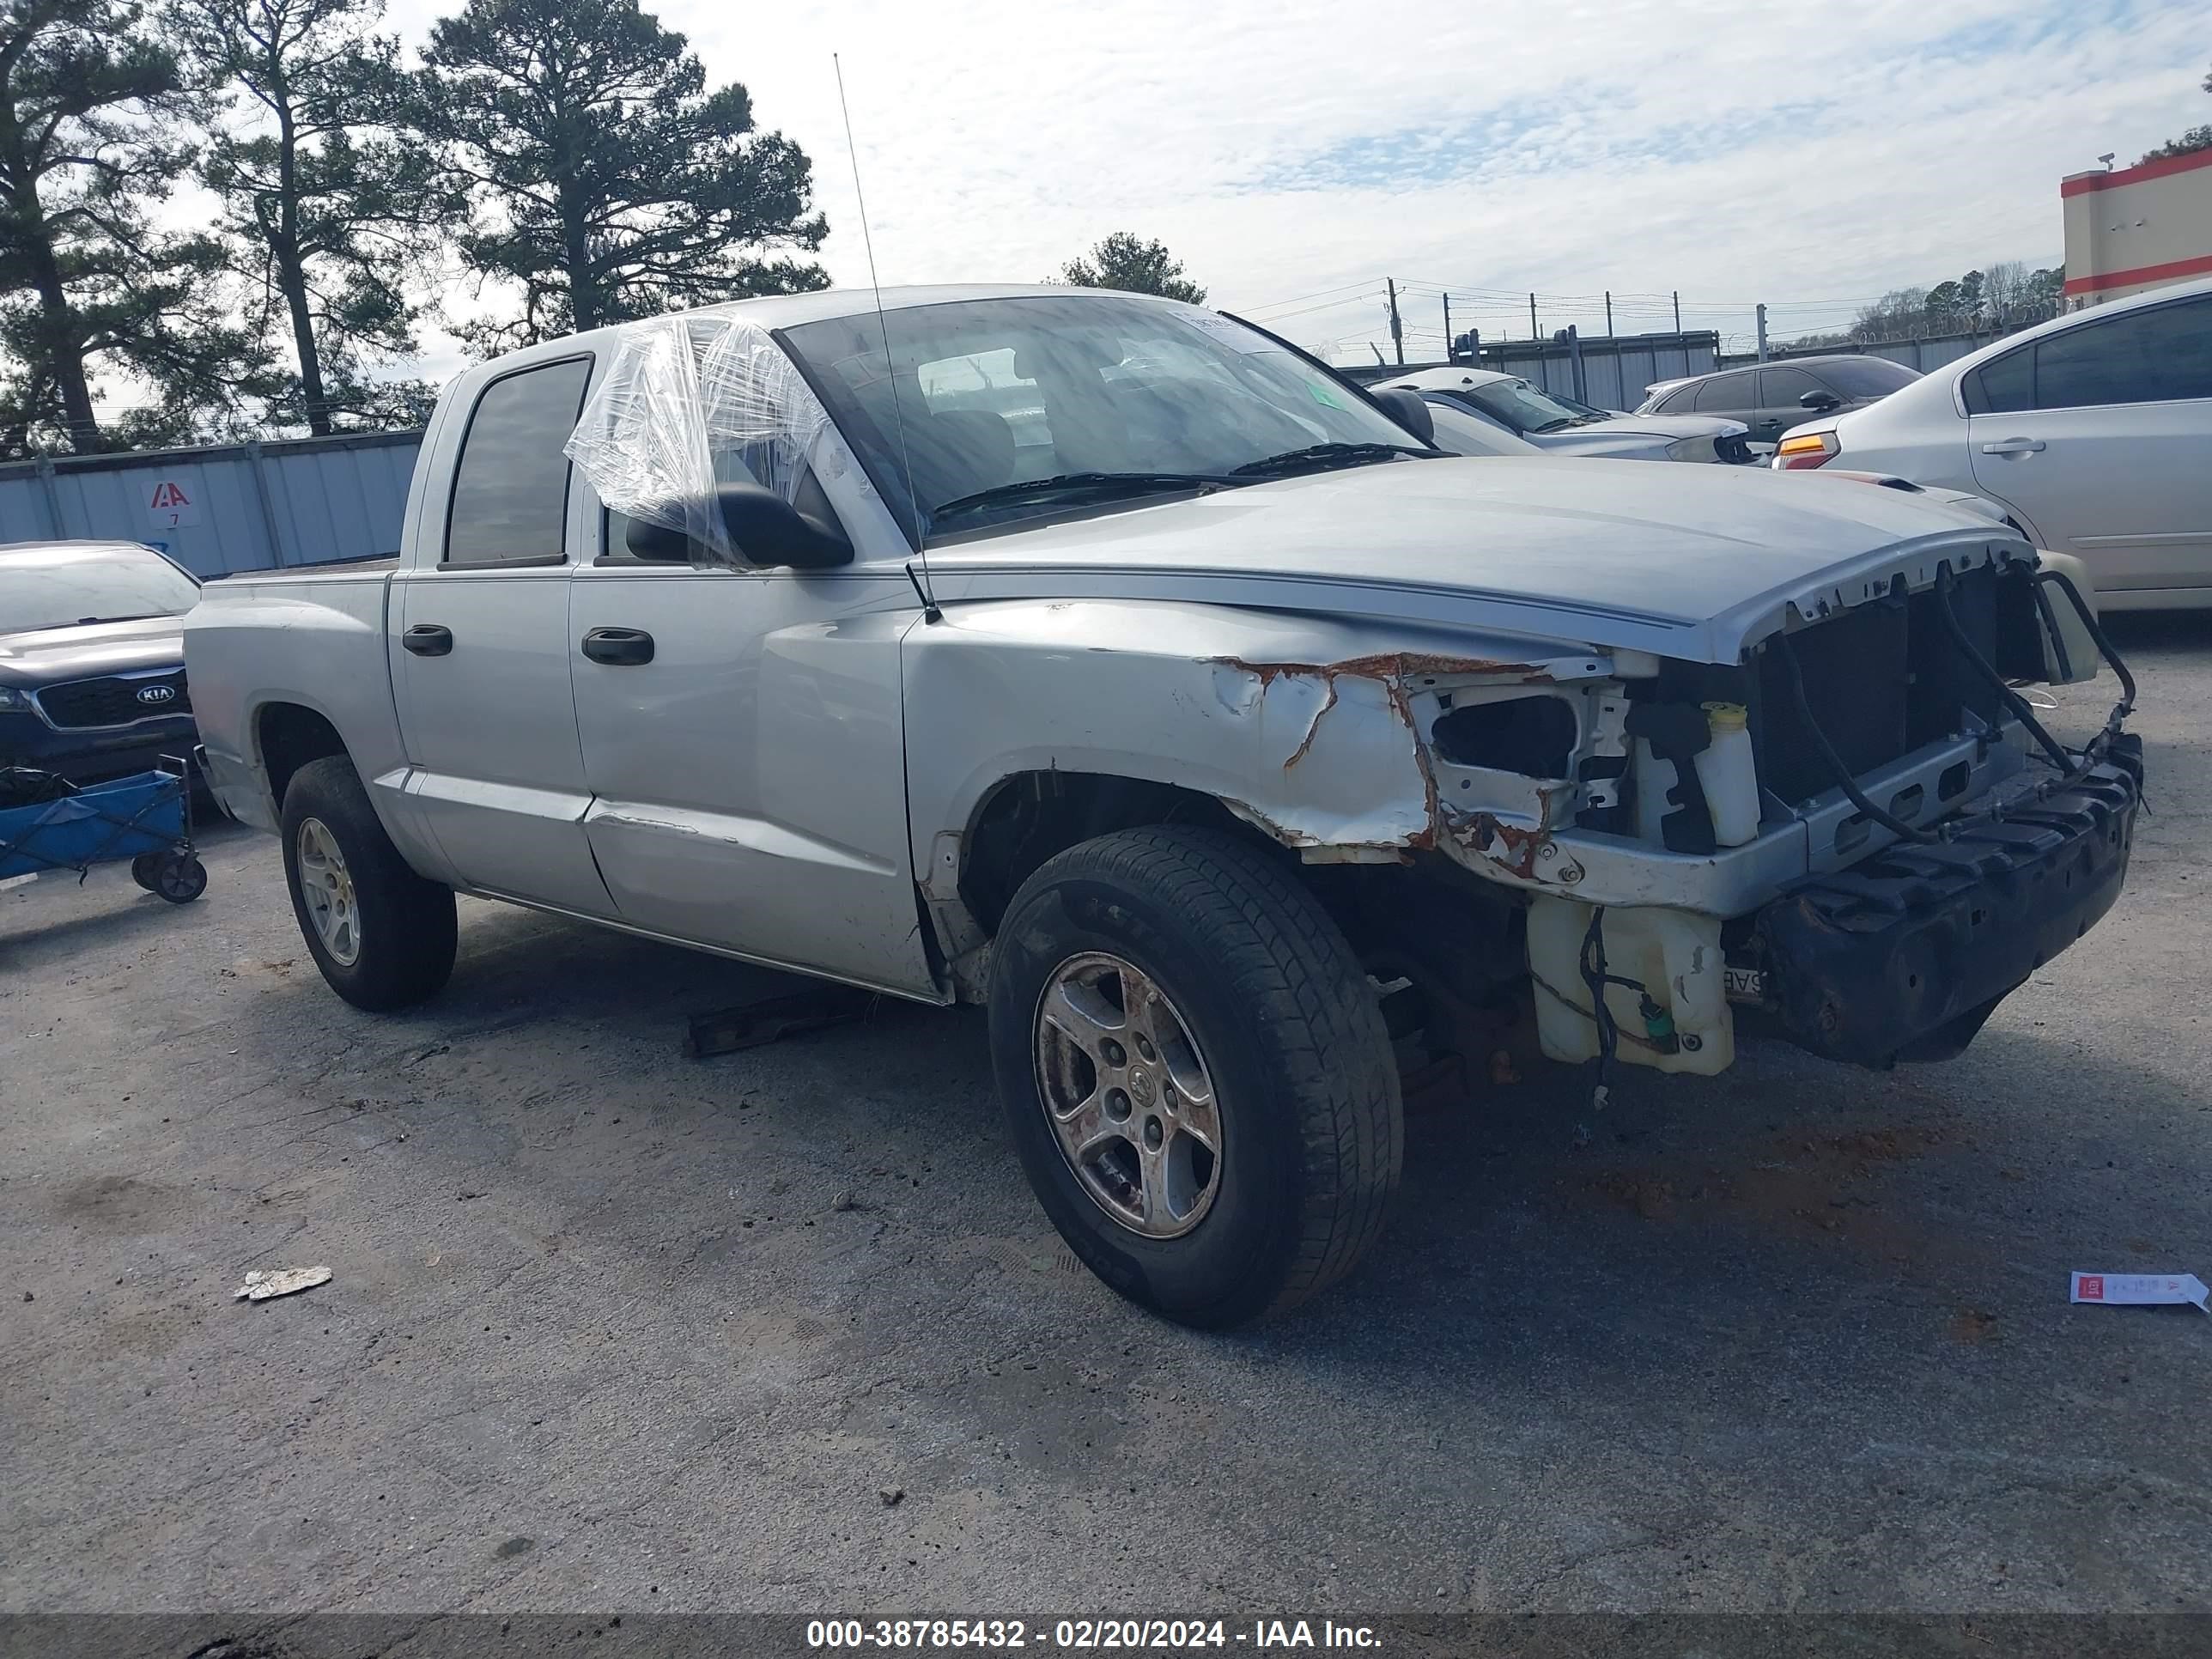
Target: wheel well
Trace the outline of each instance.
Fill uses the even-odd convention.
[[[324,715],[297,704],[271,703],[261,709],[257,722],[258,745],[276,811],[281,811],[289,781],[303,765],[322,757],[347,756],[348,750],[337,731]]]
[[[1052,771],[1019,773],[1000,781],[985,799],[971,821],[958,884],[963,902],[986,932],[994,933],[1018,889],[1047,860],[1071,846],[1115,830],[1158,823],[1200,823],[1233,830],[1279,854],[1278,844],[1237,818],[1212,796],[1172,785],[1106,775]]]
[[[1429,1079],[1473,1075],[1467,1068],[1511,1043],[1507,1040],[1528,976],[1520,897],[1432,852],[1391,865],[1311,864],[1229,811],[1216,797],[1174,786],[1111,775],[1047,771],[1016,775],[998,784],[977,810],[966,838],[958,890],[963,906],[986,934],[995,935],[1017,890],[1046,861],[1070,847],[1115,830],[1166,823],[1203,825],[1227,831],[1262,850],[1316,900],[1341,929],[1356,957],[1378,986],[1396,980],[1384,1011],[1402,1066]],[[1458,1055],[1456,1073],[1443,1063]]]

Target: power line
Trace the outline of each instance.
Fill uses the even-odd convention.
[[[1239,308],[1249,314],[1260,311],[1272,311],[1282,307],[1301,305],[1309,301],[1320,300],[1330,295],[1344,295],[1355,299],[1366,293],[1374,291],[1379,285],[1376,278],[1282,300],[1260,302]]]
[[[1370,289],[1341,300],[1329,301],[1291,311],[1278,313],[1266,317],[1253,316],[1249,310],[1244,313],[1257,322],[1273,324],[1316,312],[1332,311],[1362,303],[1370,300],[1379,302],[1385,297],[1382,289]]]

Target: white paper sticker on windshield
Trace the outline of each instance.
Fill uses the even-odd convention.
[[[1180,313],[1185,320],[1220,343],[1243,353],[1255,354],[1278,349],[1274,343],[1249,327],[1215,313],[1193,307],[1183,308]]]

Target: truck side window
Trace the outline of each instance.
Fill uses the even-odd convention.
[[[443,562],[450,567],[561,562],[570,465],[562,448],[573,432],[591,374],[591,359],[580,356],[530,368],[495,380],[479,395],[463,441],[450,499]]]

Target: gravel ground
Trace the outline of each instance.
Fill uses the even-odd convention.
[[[1228,1338],[1187,1334],[1136,1313],[1077,1269],[1027,1193],[995,1114],[980,1017],[887,1006],[869,1024],[705,1062],[681,1056],[685,1017],[779,988],[775,975],[514,910],[465,902],[456,979],[435,1006],[398,1018],[357,1014],[325,989],[294,932],[274,843],[232,828],[210,839],[208,896],[182,912],[137,891],[118,867],[0,896],[0,1610],[1063,1612],[2212,1609],[2212,1322],[2191,1310],[2069,1308],[2068,1269],[2212,1271],[2212,1070],[2202,995],[2212,973],[2203,901],[2212,634],[2186,617],[2124,629],[2142,672],[2152,803],[2119,908],[2006,1005],[1964,1059],[1877,1076],[1760,1047],[1717,1085],[1631,1073],[1592,1146],[1571,1147],[1583,1085],[1555,1073],[1411,1123],[1407,1190],[1390,1232],[1355,1281],[1285,1323]],[[303,1296],[250,1307],[230,1296],[249,1268],[319,1263],[336,1277]],[[2071,717],[2101,714],[2110,681],[2065,697]]]

